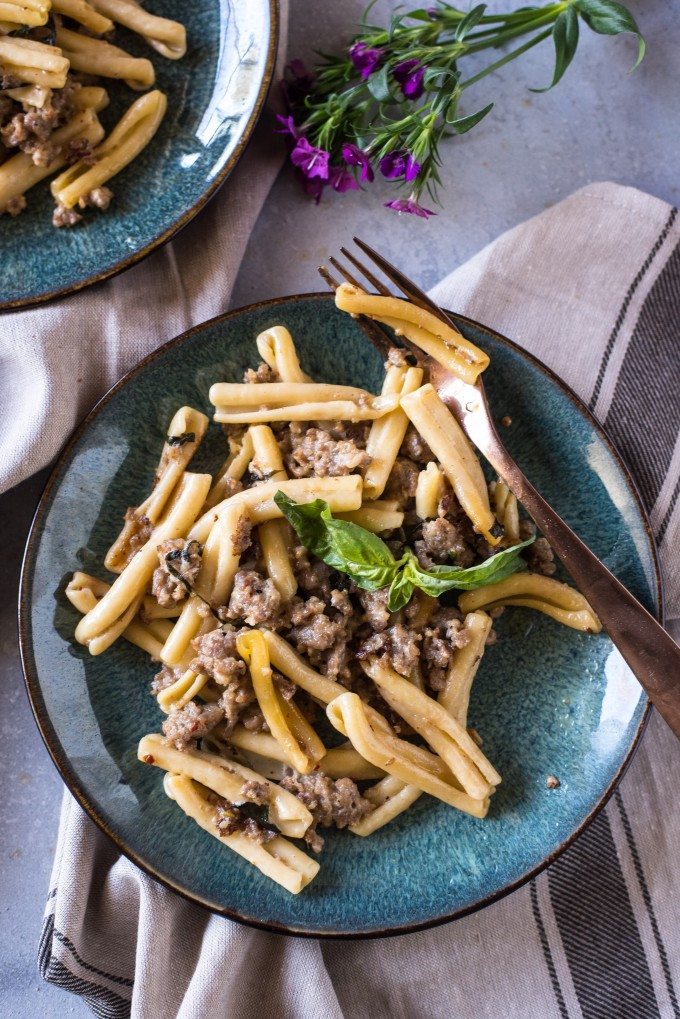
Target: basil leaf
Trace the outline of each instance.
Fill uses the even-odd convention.
[[[533,537],[508,549],[504,549],[483,562],[467,568],[440,566],[434,566],[427,570],[423,569],[413,553],[408,551],[404,573],[413,585],[433,597],[437,597],[449,590],[471,590],[497,582],[527,566],[519,556],[520,551],[534,541]]]
[[[546,92],[551,89],[559,82],[573,58],[577,48],[579,37],[579,28],[578,15],[572,5],[559,14],[554,24],[552,37],[555,47],[555,68],[551,83],[544,88],[529,89],[537,93]]]
[[[181,446],[187,443],[194,442],[195,440],[195,432],[186,432],[176,436],[167,436],[166,440],[168,445],[173,446]]]
[[[613,0],[575,0],[575,5],[587,25],[595,32],[599,34],[615,35],[625,33],[634,34],[638,40],[638,54],[637,59],[631,70],[635,69],[644,58],[646,45],[643,37],[632,14],[621,4]]]
[[[318,499],[308,503],[300,504],[291,499],[279,490],[274,497],[275,502],[295,531],[302,544],[318,558],[335,568],[339,568],[342,564],[342,560],[334,555],[327,527],[321,515],[324,509],[328,509],[326,501]]]
[[[519,558],[519,552],[533,541],[533,537],[508,549],[504,549],[480,564],[468,568],[440,565],[427,570],[421,568],[414,553],[409,548],[398,562],[384,541],[376,535],[352,522],[334,519],[327,503],[320,499],[299,505],[279,490],[274,497],[276,504],[293,527],[299,539],[309,551],[328,565],[352,578],[358,587],[367,590],[378,590],[389,586],[388,609],[394,613],[408,603],[416,587],[435,598],[452,589],[468,590],[494,583],[525,567],[524,561]]]
[[[396,612],[403,608],[411,599],[414,589],[413,583],[407,574],[405,570],[403,570],[395,576],[390,586],[387,603],[388,612]]]
[[[297,504],[280,491],[274,497],[276,504],[293,527],[303,545],[329,566],[351,577],[359,587],[369,590],[376,590],[390,585],[399,567],[387,545],[376,535],[349,521],[335,520],[326,502],[318,499],[306,504]]]
[[[352,522],[334,519],[327,504],[321,515],[327,527],[333,547],[337,553],[348,561],[361,566],[392,566],[396,563],[389,548],[379,536]]]

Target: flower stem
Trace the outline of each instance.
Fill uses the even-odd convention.
[[[510,52],[500,59],[458,85],[461,90],[465,89],[476,83],[485,77],[530,49],[551,36],[553,30],[549,28],[530,39],[525,44]]]

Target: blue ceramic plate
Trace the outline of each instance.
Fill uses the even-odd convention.
[[[272,77],[277,37],[277,0],[208,0],[189,4],[176,0],[153,0],[153,13],[183,22],[187,29],[187,56],[173,62],[157,54],[138,37],[119,27],[115,39],[130,52],[153,60],[158,87],[169,96],[168,110],[158,133],[145,151],[112,181],[115,198],[107,213],[90,210],[81,223],[72,229],[55,229],[50,222],[54,203],[46,181],[27,193],[28,208],[17,218],[2,217],[0,224],[0,310],[28,306],[73,292],[114,275],[150,254],[191,220],[228,176],[243,150],[260,113]],[[119,82],[106,83],[112,103],[100,116],[108,131],[138,95]]]
[[[154,668],[143,653],[122,641],[96,659],[72,641],[77,616],[62,592],[75,567],[104,576],[101,564],[127,506],[137,504],[149,489],[168,421],[178,405],[189,402],[209,413],[208,389],[214,379],[237,380],[257,358],[254,338],[259,331],[281,322],[292,331],[306,372],[339,383],[379,387],[381,361],[351,318],[336,311],[330,298],[313,295],[271,301],[232,313],[195,328],[148,358],[105,397],[82,425],[62,455],[41,502],[28,544],[21,590],[21,638],[28,689],[43,737],[64,779],[91,816],[137,864],[173,888],[216,911],[255,925],[300,934],[330,936],[382,935],[427,927],[486,905],[536,873],[568,845],[606,801],[639,739],[646,713],[646,698],[606,636],[580,634],[526,609],[507,610],[498,621],[499,642],[486,652],[473,692],[470,723],[483,735],[485,751],[504,777],[486,821],[473,820],[426,796],[396,821],[366,840],[341,830],[329,833],[317,879],[298,896],[289,895],[188,820],[163,793],[160,772],[137,763],[135,749],[142,734],[160,729],[162,716],[148,690]],[[660,593],[655,554],[644,514],[627,472],[605,436],[576,398],[545,368],[502,337],[474,323],[460,319],[462,331],[492,355],[487,385],[494,415],[513,418],[503,434],[511,451],[537,486],[624,583],[652,610],[659,609]],[[224,437],[214,425],[200,454],[199,470],[218,463],[224,455]],[[560,789],[546,789],[548,774],[559,776]]]

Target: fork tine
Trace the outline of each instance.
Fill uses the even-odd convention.
[[[359,282],[335,257],[331,256],[329,260],[331,264],[347,282],[360,289],[364,289]]]
[[[331,291],[335,291],[340,284],[331,274],[326,266],[319,266],[317,271],[326,283]]]
[[[353,240],[361,250],[371,258],[382,271],[402,292],[413,303],[422,308],[431,312],[448,325],[457,328],[447,314],[434,302],[412,281],[374,249],[359,238],[354,236]]]
[[[341,247],[341,253],[362,273],[365,278],[375,289],[379,293],[384,296],[390,296],[389,289],[380,281],[345,247]]]
[[[358,316],[355,320],[367,337],[383,358],[387,359],[389,351],[395,344],[391,337],[378,325],[364,316]],[[319,266],[318,272],[332,291],[336,290],[339,284],[325,266]],[[330,259],[341,273],[343,268],[335,259]]]
[[[423,364],[426,357],[420,349],[406,336],[394,334],[394,336],[385,333],[384,329],[367,316],[360,316],[367,324],[379,330],[382,335],[388,339],[389,347],[385,349],[385,356],[388,349],[395,346],[407,349],[416,359],[414,363]],[[334,267],[344,277],[346,281],[362,290],[364,289],[348,269],[336,259],[331,256],[329,260]],[[389,289],[378,283],[380,289],[383,296],[391,296]],[[357,263],[361,268],[365,272],[364,267]]]

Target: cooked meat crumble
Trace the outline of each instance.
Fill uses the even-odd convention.
[[[127,545],[126,566],[137,552],[149,539],[153,530],[153,525],[149,519],[143,515],[140,517],[134,507],[129,507],[125,514],[125,518],[126,525],[130,524],[131,528],[130,533],[127,539]]]
[[[304,775],[297,773],[293,768],[287,768],[280,785],[298,797],[309,809],[314,819],[314,826],[305,834],[305,839],[315,852],[319,852],[323,846],[324,840],[315,830],[317,826],[343,828],[355,824],[374,810],[374,805],[362,796],[355,782],[349,778],[334,780],[321,772],[314,772]]]
[[[164,664],[158,673],[154,677],[151,684],[151,692],[155,697],[163,690],[172,685],[180,679],[182,674],[181,669],[169,666]]]
[[[289,473],[296,478],[311,477],[344,476],[364,469],[370,461],[369,455],[350,437],[335,438],[330,431],[322,428],[305,428],[297,423],[292,423],[289,432],[290,451],[286,453],[285,460]]]
[[[256,370],[248,368],[244,374],[243,382],[248,384],[279,382],[279,376],[267,363],[261,362]]]
[[[224,614],[225,618],[232,620],[242,620],[249,626],[254,627],[272,620],[277,614],[281,606],[281,596],[272,581],[254,570],[239,570],[236,574],[229,603]]]
[[[220,836],[225,837],[238,833],[242,833],[258,844],[263,844],[276,838],[278,833],[274,828],[265,823],[264,811],[261,818],[262,824],[247,811],[247,802],[252,802],[259,806],[260,801],[246,797],[246,803],[234,804],[213,794],[209,799],[214,805],[214,814],[215,824]],[[258,785],[261,783],[251,783],[251,785]]]
[[[190,700],[184,707],[172,709],[163,723],[162,728],[167,741],[182,751],[211,732],[224,716],[224,710],[217,704],[208,704],[202,705]]]
[[[54,210],[52,218],[52,224],[57,228],[68,228],[74,226],[83,219],[82,215],[74,208],[68,208],[59,202]]]
[[[152,594],[161,606],[170,607],[184,600],[195,582],[201,565],[202,547],[197,541],[187,541],[183,539],[173,539],[162,543],[157,547],[160,565],[154,572],[152,580]]]

